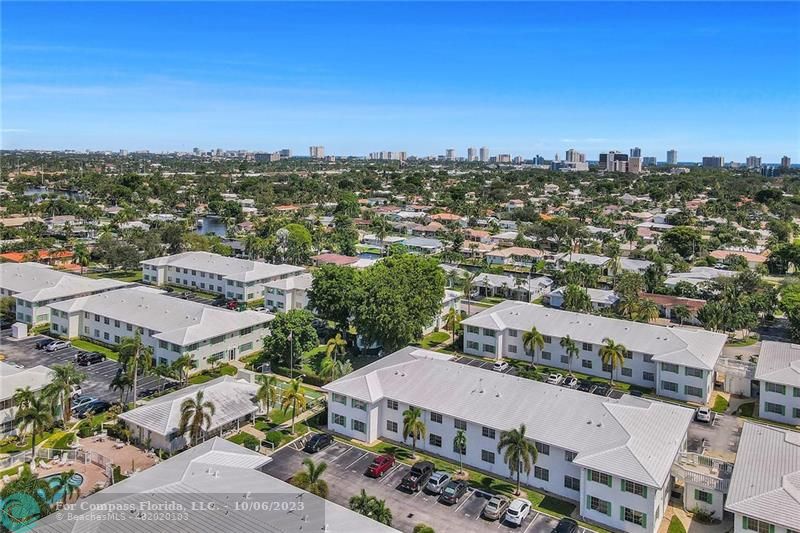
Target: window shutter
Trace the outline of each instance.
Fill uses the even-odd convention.
[[[749,525],[748,518],[747,516],[742,516],[742,527],[745,529],[749,529]]]
[[[644,486],[642,495],[645,499],[647,498],[648,488],[647,486]]]
[[[708,502],[709,504],[713,504],[713,494],[714,493],[710,492],[708,494]]]
[[[587,511],[590,510],[591,510],[591,496],[587,494],[586,499],[586,507]]]
[[[608,487],[612,487],[612,483],[613,481],[612,476],[608,475],[607,478],[608,479],[607,483]]]
[[[699,493],[700,493],[699,489],[695,489],[694,492],[694,499],[698,501],[700,500]]]
[[[625,508],[622,506],[620,506],[620,520],[623,521],[624,521],[625,515]]]
[[[643,513],[642,516],[642,527],[646,528],[647,526],[647,514]]]
[[[769,533],[774,533],[775,529],[775,526],[771,524],[769,526]]]

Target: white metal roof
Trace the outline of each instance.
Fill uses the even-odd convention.
[[[312,274],[308,273],[304,273],[299,275],[277,280],[271,281],[264,284],[265,287],[273,288],[283,290],[292,290],[296,289],[301,290],[307,290],[311,288],[313,280]]]
[[[94,279],[51,269],[48,265],[32,262],[24,263],[0,263],[0,287],[15,293],[15,297],[26,301],[37,302],[85,295],[131,285],[114,279]]]
[[[258,470],[271,458],[219,438],[213,438],[82,500],[80,505],[71,513],[75,518],[53,514],[37,522],[35,530],[47,533],[65,532],[106,533],[196,533],[200,531],[216,531],[280,533],[310,531],[333,533],[349,533],[367,531],[380,533],[397,531],[369,518],[304,491]],[[182,506],[182,510],[165,512],[178,516],[188,511],[188,519],[163,520],[140,517],[138,511],[149,505],[162,503]],[[207,502],[213,502],[214,508],[208,507]],[[123,510],[107,511],[110,507]],[[134,508],[130,513],[126,506]]]
[[[463,325],[483,327],[495,330],[508,328],[525,331],[529,330],[534,326],[544,335],[561,338],[567,335],[577,341],[600,345],[606,337],[624,345],[630,351],[653,355],[653,360],[712,370],[728,338],[723,334],[677,327],[667,327],[547,308],[538,305],[507,300],[462,321]]]
[[[178,254],[146,260],[140,263],[155,266],[161,266],[166,265],[178,268],[192,269],[215,274],[234,281],[249,282],[278,277],[283,275],[300,273],[305,271],[304,267],[285,264],[275,264],[223,256],[207,252],[186,252]]]
[[[0,400],[5,400],[12,397],[17,390],[30,387],[33,392],[41,389],[51,382],[53,374],[53,370],[41,365],[29,368],[20,368],[0,361]]]
[[[266,313],[247,310],[240,312],[229,310],[166,295],[161,291],[146,287],[132,287],[50,304],[50,308],[69,313],[77,311],[88,312],[133,324],[140,327],[156,331],[154,338],[178,345],[183,346],[250,327],[263,325],[274,319],[274,315]]]
[[[766,381],[800,388],[800,345],[773,341],[762,341],[755,374],[755,380]]]
[[[555,260],[566,262],[588,264],[598,266],[603,266],[611,260],[609,257],[589,254],[573,253],[564,253],[557,256]]]
[[[188,398],[194,398],[199,390],[204,392],[204,401],[211,401],[215,406],[215,412],[212,417],[210,427],[204,429],[211,431],[230,422],[255,412],[258,407],[253,399],[258,389],[257,385],[229,376],[222,376],[205,383],[190,386],[152,400],[141,406],[121,414],[119,418],[149,430],[157,434],[165,436],[177,430],[180,422],[182,402]]]
[[[407,347],[323,387],[327,390],[372,403],[388,398],[503,431],[526,424],[528,438],[577,452],[574,463],[656,487],[662,487],[685,436],[694,413],[689,409],[661,402],[654,402],[626,395],[616,400],[452,362],[445,355],[412,347]]]
[[[741,513],[754,518],[795,530],[800,526],[800,433],[774,427],[749,422],[745,422],[743,427],[727,500],[726,507],[729,511]]]

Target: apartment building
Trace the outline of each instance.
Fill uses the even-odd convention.
[[[564,369],[570,366],[576,371],[595,376],[609,377],[610,369],[603,364],[598,352],[607,338],[624,345],[627,350],[624,366],[614,371],[616,380],[655,390],[658,395],[685,401],[704,403],[708,401],[713,390],[714,367],[728,337],[722,334],[676,327],[666,327],[559,310],[521,302],[506,301],[462,321],[465,353],[482,357],[507,358],[529,361],[535,359],[535,363]],[[543,335],[545,343],[540,353],[533,354],[523,346],[523,334],[534,327]],[[565,349],[560,344],[562,337],[570,337],[578,346],[580,354],[571,361]]]
[[[117,345],[126,337],[132,337],[138,332],[144,344],[152,348],[155,363],[170,363],[184,354],[191,354],[196,361],[198,371],[207,368],[214,362],[233,360],[260,351],[263,346],[263,339],[268,333],[268,324],[275,316],[267,313],[251,311],[236,312],[169,296],[156,288],[140,287],[123,289],[51,304],[51,332],[69,338],[85,338],[102,344]]]
[[[749,422],[745,422],[743,428],[725,507],[727,511],[734,513],[734,533],[798,533],[800,529],[800,433],[783,429]]]
[[[179,254],[146,260],[141,262],[144,282],[160,286],[167,285],[185,287],[216,294],[240,301],[250,301],[261,299],[263,295],[263,284],[268,282],[295,276],[306,271],[303,267],[285,264],[275,264],[223,256],[207,252],[185,252]]]
[[[12,296],[15,300],[17,321],[33,326],[46,323],[50,321],[49,305],[53,303],[126,287],[130,284],[111,279],[94,279],[52,269],[50,266],[34,262],[0,264],[0,296]]]
[[[22,368],[0,361],[0,437],[17,434],[17,422],[16,417],[17,409],[13,397],[17,390],[28,387],[35,392],[40,391],[52,381],[53,371],[47,367],[39,365],[31,368]]]
[[[280,312],[284,312],[294,309],[307,309],[309,300],[308,294],[313,282],[313,276],[309,272],[295,276],[270,282],[264,284],[264,304],[266,309]]]
[[[676,457],[685,449],[687,433],[693,414],[690,409],[666,403],[650,401],[626,395],[616,400],[452,362],[447,355],[408,346],[325,386],[328,397],[328,427],[340,435],[369,443],[377,440],[402,441],[403,413],[410,405],[420,408],[428,433],[417,445],[420,450],[457,462],[462,457],[465,464],[502,478],[512,476],[497,447],[502,432],[526,425],[526,436],[535,443],[539,458],[529,474],[521,473],[522,483],[577,503],[581,518],[618,530],[640,533],[658,531],[670,495],[671,483],[670,471]],[[452,443],[459,429],[467,435],[467,447],[459,451]]]
[[[754,378],[759,381],[760,390],[759,401],[759,416],[767,420],[800,426],[800,345],[773,341],[762,341]]]

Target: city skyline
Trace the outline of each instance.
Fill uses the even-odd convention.
[[[468,147],[489,146],[494,154],[550,157],[573,147],[594,161],[598,153],[642,147],[642,155],[665,159],[667,149],[677,148],[682,162],[717,154],[738,162],[754,154],[773,164],[786,155],[800,161],[800,56],[797,52],[800,6],[793,3],[676,4],[640,3],[625,5],[596,3],[513,4],[514,15],[494,22],[483,15],[488,6],[472,4],[314,4],[231,4],[223,11],[213,4],[197,4],[188,18],[180,5],[7,4],[3,16],[2,100],[3,110],[2,148],[39,149],[189,151],[198,146],[267,151],[288,147],[296,154],[307,153],[310,145],[324,145],[326,154],[365,155],[378,149],[421,155],[444,154],[449,147],[464,157]],[[749,65],[755,65],[772,76],[735,76]],[[625,53],[631,39],[636,40],[639,57]],[[617,62],[622,71],[608,71],[608,61]],[[264,30],[262,20],[281,20]],[[38,23],[46,10],[49,25]]]

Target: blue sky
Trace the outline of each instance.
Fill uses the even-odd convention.
[[[205,3],[2,3],[2,144],[4,148],[189,150],[193,147],[271,150],[289,147],[305,155],[310,144],[325,144],[327,154],[360,154],[380,150],[404,150],[416,154],[438,154],[452,146],[463,156],[467,146],[489,146],[492,152],[551,156],[573,146],[595,159],[600,151],[641,146],[645,154],[664,159],[666,149],[677,148],[682,161],[714,153],[739,162],[752,153],[775,162],[785,153],[800,161],[800,3],[464,3],[355,4]]]

